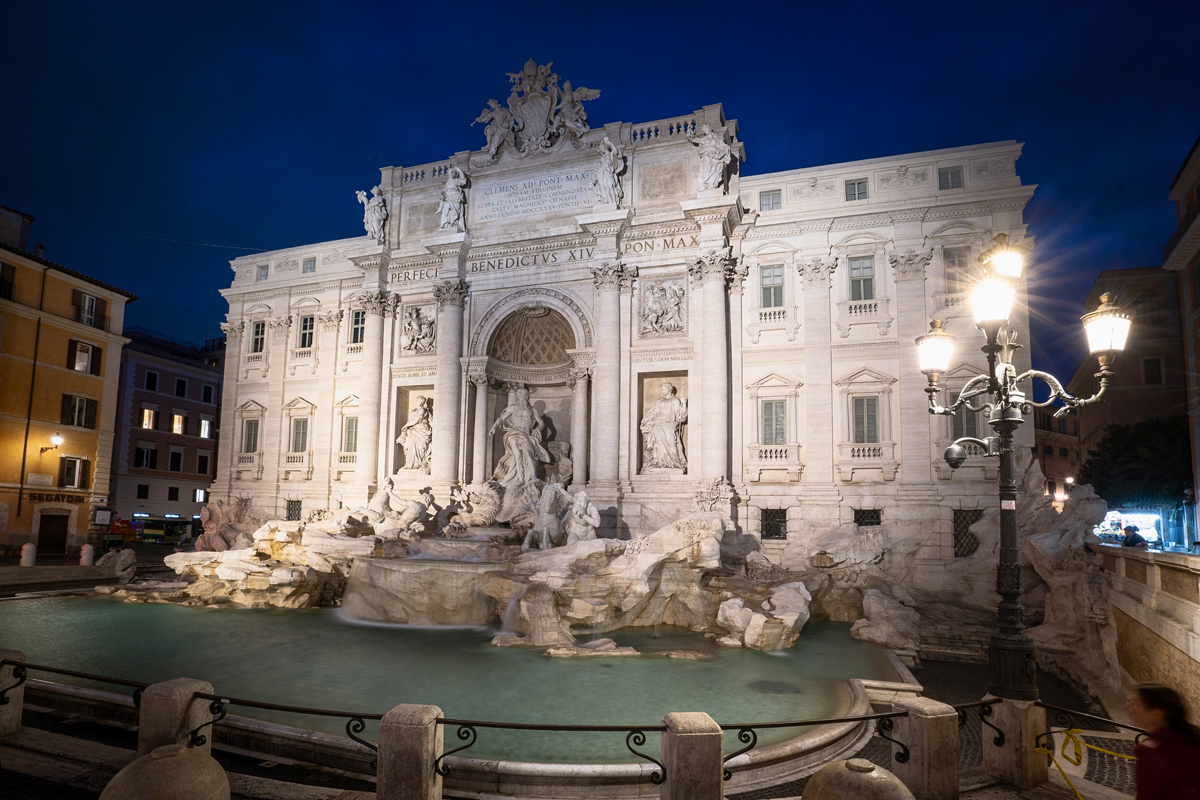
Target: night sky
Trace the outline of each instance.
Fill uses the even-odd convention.
[[[1175,223],[1168,186],[1200,130],[1200,3],[671,3],[286,3],[14,3],[6,8],[0,112],[0,203],[36,216],[30,242],[45,242],[47,258],[138,293],[126,320],[198,342],[217,335],[227,307],[218,293],[233,278],[227,261],[242,254],[364,234],[354,192],[377,184],[379,166],[423,164],[484,145],[482,126],[469,126],[489,98],[505,99],[508,79],[530,56],[573,83],[603,91],[587,108],[594,127],[612,121],[641,122],[679,115],[718,101],[739,124],[750,174],[1009,139],[1026,143],[1017,171],[1026,184],[1040,184],[1025,217],[1038,243],[1031,275],[1036,363],[1069,378],[1081,354],[1080,303],[1100,269],[1157,265]]]

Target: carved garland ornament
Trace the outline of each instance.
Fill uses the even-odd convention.
[[[279,317],[272,317],[267,320],[268,327],[272,335],[277,336],[286,336],[292,323],[292,316],[281,316]]]
[[[807,263],[801,261],[796,263],[799,274],[807,279],[809,283],[820,285],[828,285],[837,267],[837,257],[832,257],[824,259],[818,257],[810,259]]]
[[[319,316],[319,320],[323,331],[330,332],[338,330],[343,314],[342,310],[338,309]]]
[[[437,284],[432,287],[433,294],[437,303],[437,308],[440,313],[449,303],[462,307],[468,294],[468,284],[460,279],[456,281],[447,281]]]
[[[910,250],[903,254],[891,253],[887,256],[898,280],[908,280],[925,279],[925,268],[933,254],[931,250],[918,252]]]

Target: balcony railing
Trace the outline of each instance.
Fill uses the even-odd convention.
[[[842,480],[851,480],[855,470],[872,469],[881,469],[884,479],[889,481],[894,479],[898,466],[895,457],[895,444],[891,442],[882,442],[878,443],[843,443],[839,445],[838,469]]]
[[[859,324],[876,324],[881,335],[886,334],[892,321],[890,313],[890,298],[882,297],[869,300],[851,301],[839,301],[838,306],[838,315],[836,324],[841,336],[845,338],[849,336],[851,326]]]
[[[304,360],[311,359],[313,352],[311,348],[301,348],[293,351],[293,358],[299,360]]]
[[[346,347],[346,355],[361,355],[363,351],[363,346],[360,342],[359,344],[351,344]]]
[[[789,481],[798,481],[802,471],[801,456],[801,445],[793,443],[773,445],[754,444],[747,446],[746,468],[751,481],[760,481],[762,470],[786,470]]]
[[[677,137],[684,138],[690,134],[694,135],[696,127],[696,121],[694,115],[684,118],[670,119],[632,125],[631,140],[633,144],[642,144],[657,141],[672,139]]]
[[[783,306],[782,307],[762,308],[750,312],[747,330],[753,343],[758,343],[762,331],[769,330],[782,330],[786,332],[788,341],[793,341],[800,326],[796,306]]]
[[[338,453],[337,463],[340,465],[355,465],[357,461],[357,452],[352,452],[350,453]]]

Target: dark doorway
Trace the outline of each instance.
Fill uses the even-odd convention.
[[[69,515],[64,513],[58,514],[43,512],[39,524],[37,543],[37,553],[42,554],[65,554],[69,524]]]

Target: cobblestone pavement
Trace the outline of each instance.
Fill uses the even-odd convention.
[[[1136,781],[1133,761],[1089,750],[1085,780],[1112,788],[1130,795],[1136,794]],[[1095,746],[1127,755],[1133,755],[1133,744],[1132,740],[1095,737],[1086,737],[1084,741]]]

